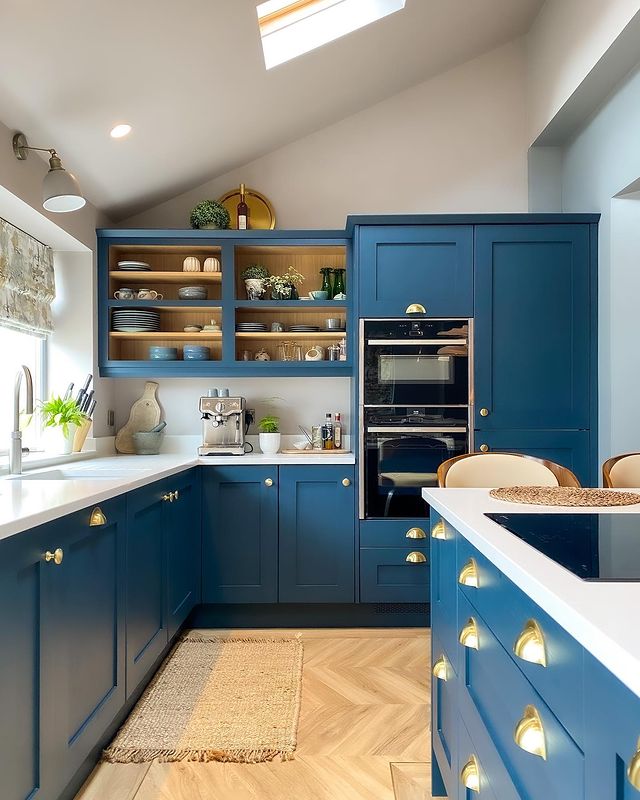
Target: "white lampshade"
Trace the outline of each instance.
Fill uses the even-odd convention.
[[[86,203],[81,191],[77,180],[74,175],[64,169],[57,154],[53,154],[49,160],[50,168],[43,181],[43,205],[46,210],[53,212],[70,212],[82,208]]]

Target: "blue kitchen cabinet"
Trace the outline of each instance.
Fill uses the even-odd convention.
[[[42,663],[40,701],[43,711],[42,728],[42,774],[47,797],[57,797],[82,765],[125,703],[125,497],[119,497],[62,518],[45,527],[45,551],[62,550],[62,563],[56,564],[55,560],[41,563],[41,608],[43,627],[41,642]]]
[[[201,595],[202,534],[201,517],[201,492],[200,471],[193,469],[167,480],[169,491],[174,491],[174,501],[164,505],[167,536],[167,619],[169,640],[175,635],[196,605],[200,603]]]
[[[429,553],[424,544],[412,544],[401,547],[360,548],[360,601],[364,603],[427,603],[429,599]]]
[[[428,316],[461,317],[473,317],[473,228],[469,225],[367,225],[358,227],[358,244],[359,317],[400,317],[405,315],[408,305],[416,303],[423,305]]]
[[[167,539],[165,525],[165,505],[170,502],[168,483],[164,481],[151,484],[129,493],[127,499],[126,600],[126,627],[127,699],[131,696],[160,656],[168,643],[168,622],[166,584]]]
[[[547,459],[562,465],[574,472],[583,486],[595,485],[597,478],[593,474],[593,468],[591,456],[591,431],[567,430],[485,430],[475,432],[475,451],[479,450],[484,445],[492,452],[515,452],[524,453],[538,458]]]
[[[475,427],[481,430],[514,430],[589,429],[595,379],[591,374],[593,301],[591,243],[592,232],[589,224],[531,224],[527,225],[478,225],[475,229],[474,327]]]
[[[585,704],[586,740],[585,747],[587,800],[640,800],[640,699],[629,690],[600,663],[593,656],[585,654],[585,697],[589,699]],[[635,789],[627,772],[632,763],[636,765]]]
[[[278,600],[278,466],[240,466],[202,467],[203,598],[203,603],[272,603]]]
[[[354,598],[355,499],[354,494],[354,467],[350,465],[312,465],[308,466],[280,466],[279,471],[279,586],[278,598],[281,603],[329,602],[334,603],[353,603]]]

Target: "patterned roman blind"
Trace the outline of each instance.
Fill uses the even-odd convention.
[[[39,335],[44,337],[53,330],[51,304],[55,296],[55,282],[52,250],[24,232],[0,218],[0,326]]]

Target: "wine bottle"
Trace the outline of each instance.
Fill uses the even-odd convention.
[[[240,183],[240,201],[237,206],[237,226],[238,230],[246,230],[249,226],[249,210],[245,200],[245,183]]]
[[[341,414],[336,411],[334,424],[333,435],[334,449],[338,450],[342,448],[342,435]]]

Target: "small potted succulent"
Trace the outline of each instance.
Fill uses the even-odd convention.
[[[244,281],[248,300],[259,300],[265,295],[265,284],[269,276],[269,272],[267,268],[258,264],[249,265],[242,273],[241,277]]]
[[[276,300],[296,300],[300,298],[296,287],[304,281],[304,276],[296,270],[293,266],[289,266],[286,272],[282,275],[272,275],[266,282],[271,288],[271,299]]]
[[[229,228],[230,220],[230,215],[226,208],[221,204],[212,200],[203,200],[194,207],[190,215],[190,223],[192,228],[197,229],[225,229]]]
[[[278,453],[281,444],[280,421],[277,416],[269,415],[262,418],[258,423],[259,431],[259,445],[263,454],[272,455]]]
[[[40,403],[40,414],[45,428],[59,428],[61,453],[66,455],[71,453],[76,430],[86,419],[80,410],[79,406],[73,398],[64,399],[54,395],[48,401]]]

